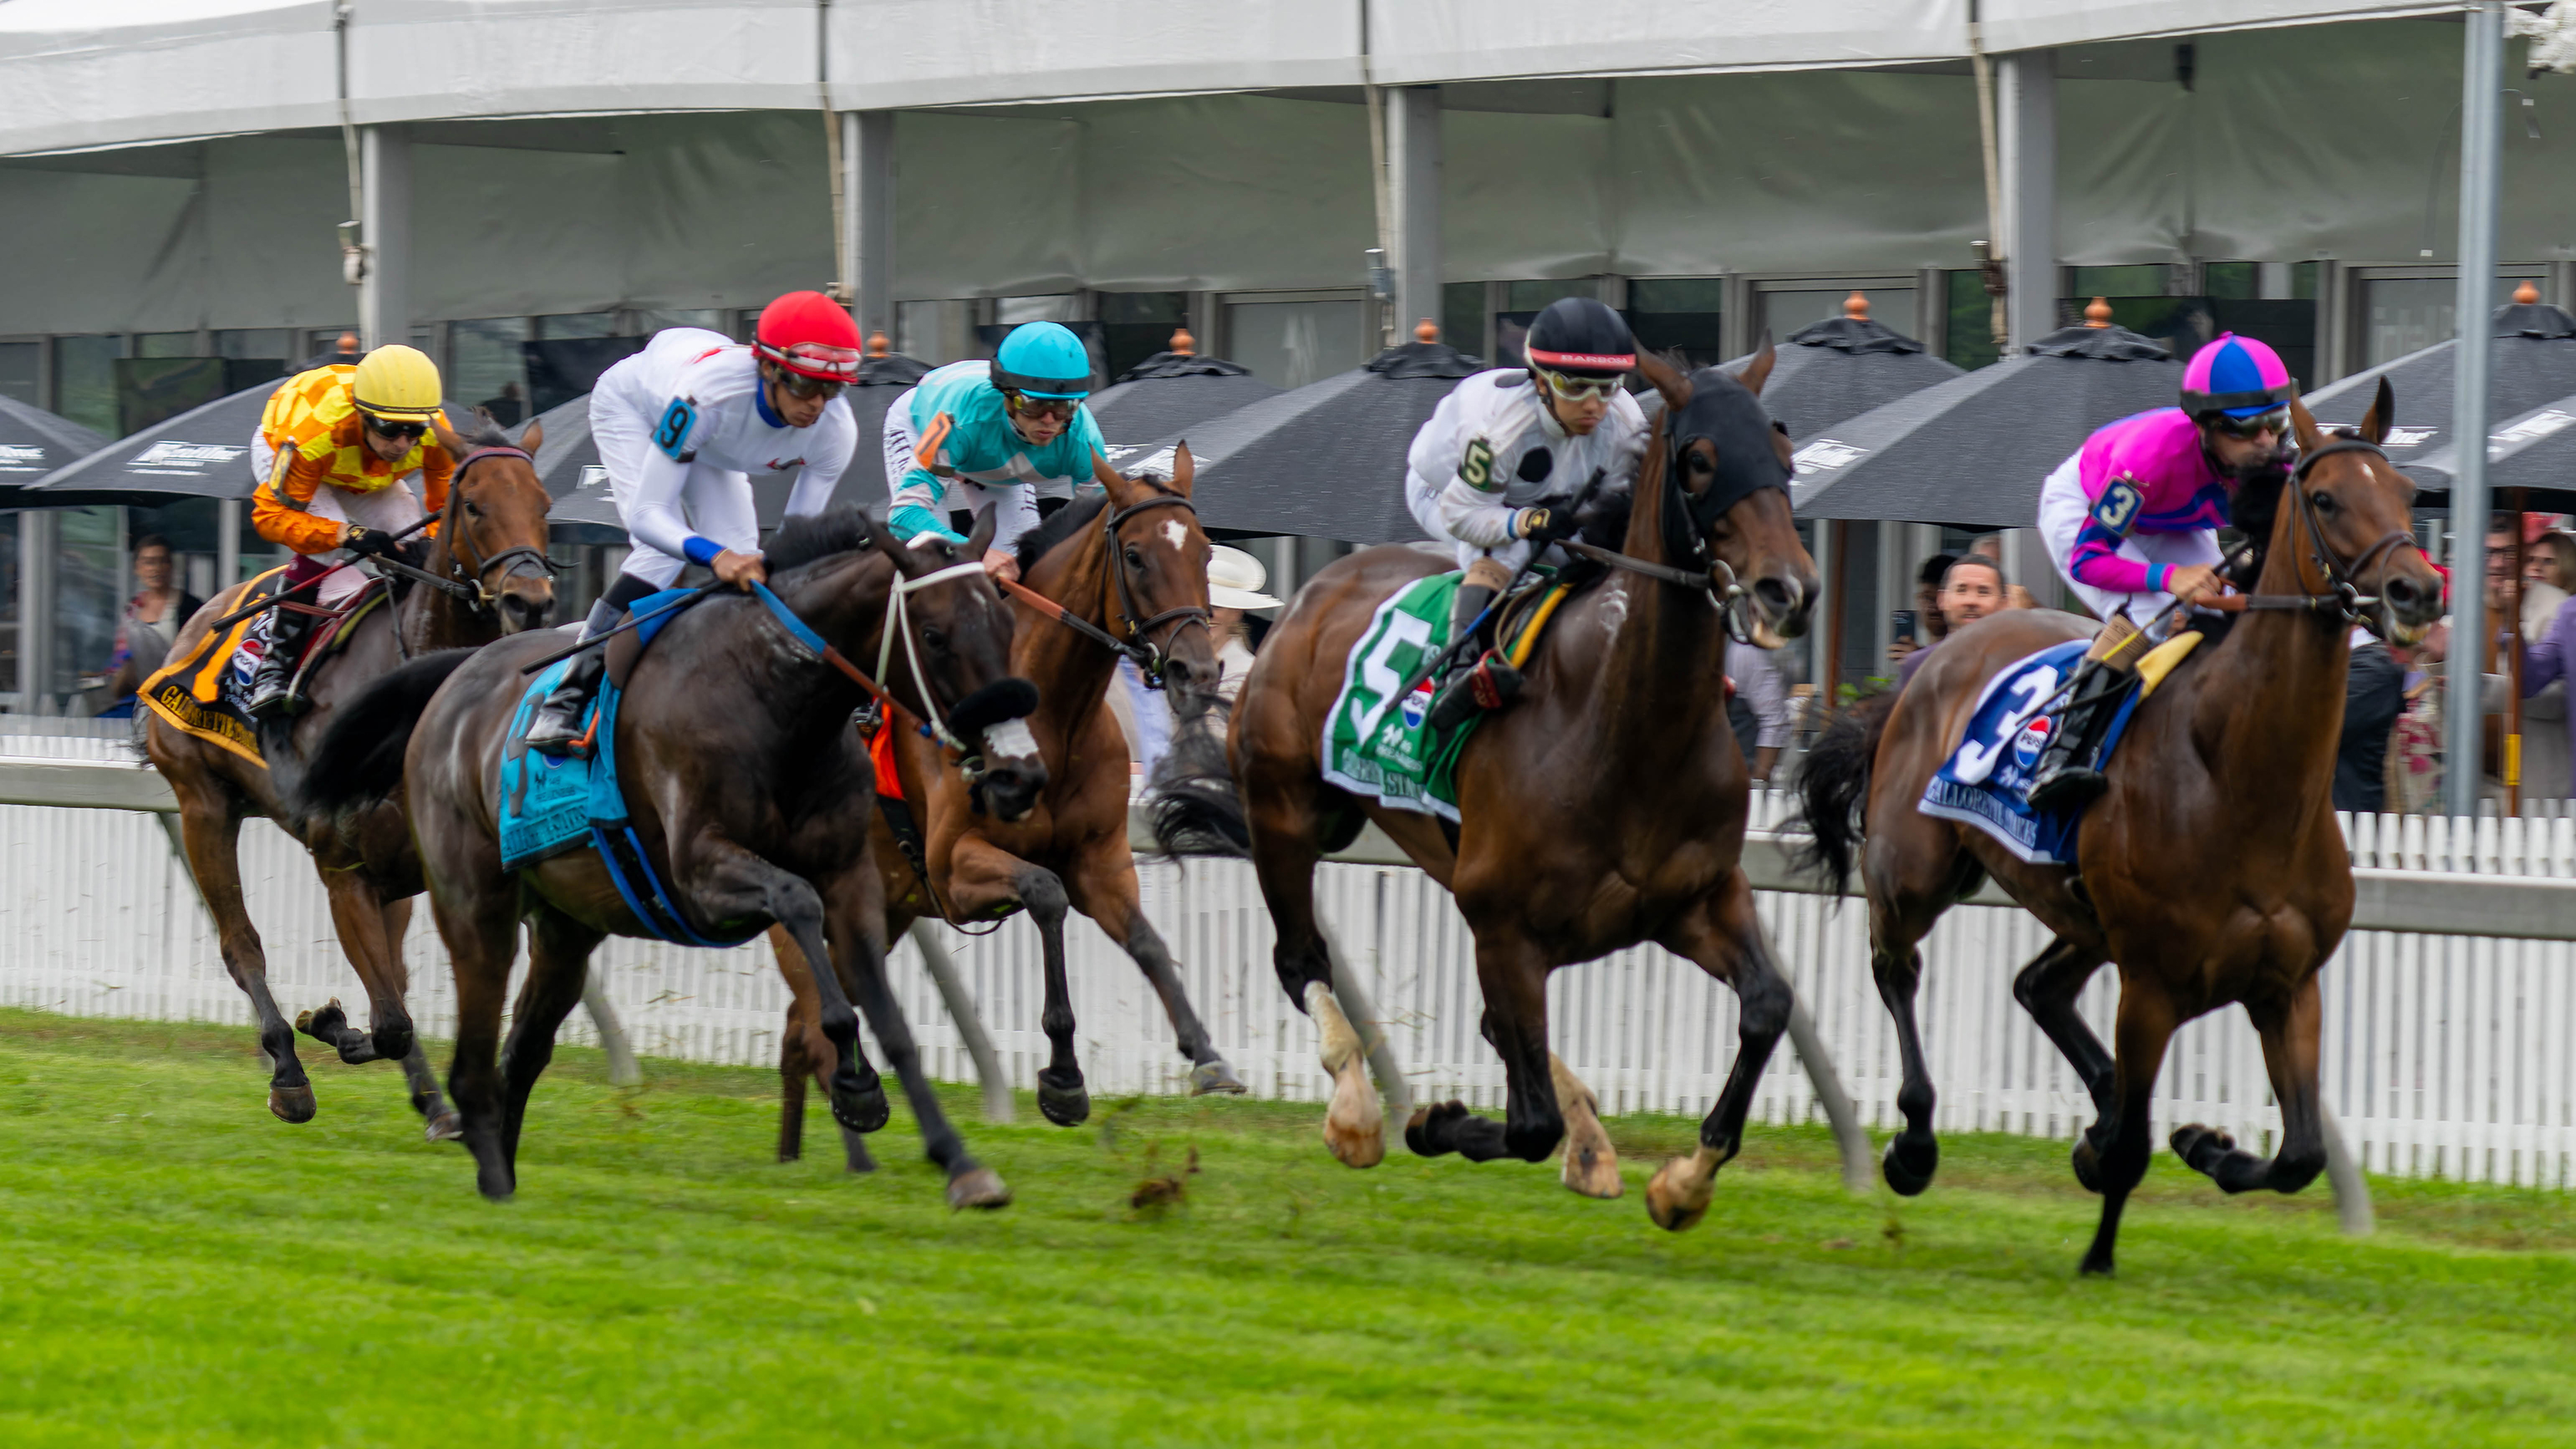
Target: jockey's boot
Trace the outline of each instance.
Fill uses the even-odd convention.
[[[572,753],[584,733],[581,720],[603,674],[605,647],[591,649],[576,657],[562,680],[540,705],[526,737],[528,748],[556,757]],[[626,609],[605,596],[595,604],[585,622],[579,641],[587,643],[614,628]]]
[[[315,616],[291,607],[273,607],[266,649],[254,674],[251,695],[245,707],[254,717],[265,718],[294,713],[301,706],[291,686]]]
[[[1496,651],[1479,652],[1471,646],[1454,655],[1425,719],[1431,729],[1452,730],[1477,711],[1499,708],[1518,694],[1522,682],[1518,671]],[[1493,600],[1496,591],[1489,586],[1463,583],[1454,598],[1450,638],[1454,641],[1462,637]]]
[[[2041,810],[2082,809],[2107,790],[2108,780],[2100,768],[2100,746],[2110,721],[2137,678],[2134,655],[2140,631],[2124,616],[2116,615],[2104,627],[2070,684],[2069,702],[2063,709],[2034,770],[2034,782],[2026,794],[2031,807]]]

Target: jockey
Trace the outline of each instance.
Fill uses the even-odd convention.
[[[819,513],[828,504],[854,449],[859,430],[840,392],[860,370],[863,342],[849,311],[817,291],[784,294],[764,309],[748,348],[705,329],[669,328],[603,374],[591,395],[590,421],[615,502],[633,543],[619,578],[585,618],[582,641],[609,632],[633,603],[673,584],[686,564],[707,566],[721,583],[745,589],[766,579],[749,474],[800,470],[785,510],[790,517]],[[580,720],[604,668],[603,650],[585,651],[541,706],[526,736],[529,747],[552,755],[569,752],[582,734]]]
[[[926,536],[964,543],[946,524],[951,499],[972,514],[991,501],[1000,508],[995,535],[982,563],[996,577],[1016,580],[1015,541],[1038,522],[1040,492],[1069,496],[1073,487],[1092,478],[1092,458],[1106,448],[1083,399],[1090,393],[1092,364],[1086,347],[1070,329],[1052,321],[1019,325],[1004,339],[993,362],[960,361],[934,369],[890,405],[881,432],[892,506],[888,522],[896,536],[909,542]]]
[[[1434,538],[1453,540],[1465,580],[1455,596],[1450,638],[1454,643],[1529,562],[1578,528],[1571,507],[1588,489],[1632,486],[1644,447],[1647,420],[1621,382],[1636,365],[1634,337],[1619,313],[1593,298],[1564,298],[1548,306],[1532,323],[1525,342],[1526,368],[1496,368],[1462,380],[1418,432],[1408,454],[1407,503],[1415,518]],[[1477,709],[1498,708],[1520,689],[1519,674],[1499,653],[1455,652],[1427,718],[1436,728],[1452,728]]]
[[[2221,556],[2215,530],[2229,520],[2242,484],[2286,478],[2290,457],[2290,404],[2297,388],[2278,355],[2261,341],[2226,333],[2197,351],[2185,369],[2179,407],[2153,410],[2105,425],[2046,479],[2039,504],[2039,530],[2068,583],[2104,623],[2076,676],[2069,704],[2042,753],[2029,799],[2035,807],[2080,806],[2100,794],[2107,783],[2097,766],[2102,730],[2135,677],[2131,646],[2143,623],[2215,589]]]
[[[269,399],[252,445],[253,467],[263,480],[254,491],[252,519],[259,536],[296,553],[280,592],[322,578],[293,601],[338,608],[354,599],[369,577],[354,568],[334,567],[362,555],[400,551],[390,536],[423,518],[423,503],[402,480],[415,472],[423,476],[429,514],[443,510],[454,461],[430,430],[443,394],[438,369],[429,357],[406,345],[377,347],[354,364],[327,365],[303,372],[279,386]],[[246,708],[262,717],[293,711],[292,684],[315,614],[276,606]]]

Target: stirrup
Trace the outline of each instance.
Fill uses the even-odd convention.
[[[1426,723],[1434,729],[1453,729],[1474,712],[1498,710],[1516,697],[1523,685],[1522,674],[1499,653],[1489,652],[1468,668],[1455,674],[1435,699],[1426,715]]]

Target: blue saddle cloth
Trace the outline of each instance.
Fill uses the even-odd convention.
[[[2022,860],[2050,864],[2075,864],[2080,808],[2036,812],[2026,799],[2041,755],[2058,722],[2054,713],[2040,713],[2089,649],[2089,641],[2075,640],[2033,654],[2004,669],[1989,681],[1959,747],[1929,782],[1917,806],[1921,814],[1977,825]],[[2133,688],[2108,725],[2099,759],[2106,766],[2143,694]]]
[[[553,756],[528,749],[525,737],[539,706],[576,662],[567,659],[540,672],[528,685],[512,718],[502,746],[500,834],[504,868],[514,871],[580,846],[596,848],[627,907],[661,940],[696,946],[733,946],[750,939],[757,931],[729,939],[703,937],[674,905],[631,826],[615,764],[615,724],[622,691],[603,678],[584,717],[594,745],[590,756]],[[636,630],[645,647],[679,609],[664,607],[696,591],[668,590],[637,601],[632,613],[648,617]]]

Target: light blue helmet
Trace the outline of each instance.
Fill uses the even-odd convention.
[[[1086,397],[1091,389],[1091,359],[1083,343],[1071,330],[1056,322],[1042,321],[1023,324],[1005,336],[989,374],[996,388],[1042,398],[1075,399]]]

